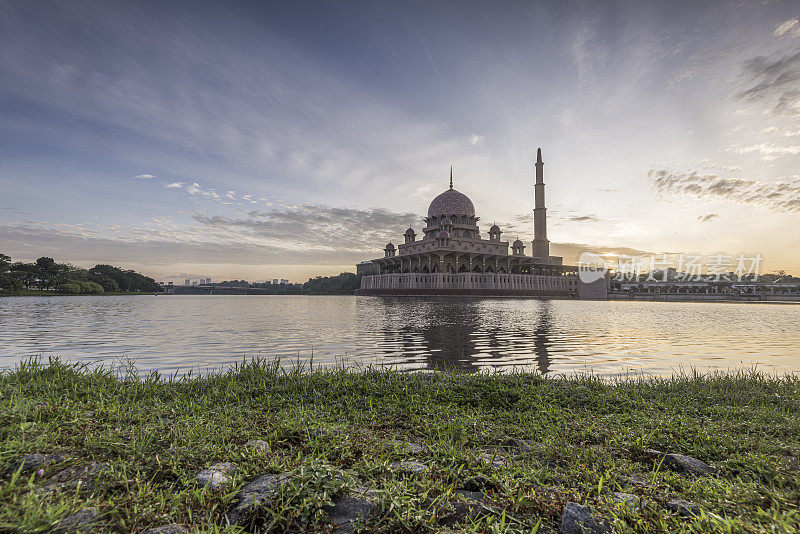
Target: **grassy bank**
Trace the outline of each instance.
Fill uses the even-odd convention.
[[[66,293],[57,291],[41,290],[22,290],[16,292],[0,291],[0,297],[31,296],[46,296],[50,297],[69,296],[109,296],[132,295],[161,295],[161,293],[147,292],[133,292],[135,291],[121,292],[85,293]]]
[[[189,531],[330,531],[345,496],[369,495],[369,509],[357,523],[337,525],[381,532],[484,531],[558,531],[567,502],[590,506],[597,523],[616,531],[798,532],[800,514],[800,380],[753,373],[610,383],[591,378],[547,379],[532,375],[463,375],[451,373],[401,373],[381,370],[285,372],[266,362],[251,363],[222,374],[200,378],[135,377],[71,367],[57,362],[47,366],[32,361],[0,376],[0,470],[0,531],[45,532],[76,512],[91,509],[101,531],[134,532],[169,524],[183,525]],[[280,488],[245,513],[237,526],[228,525],[243,486],[264,474],[283,474]],[[647,449],[692,456],[709,464],[709,473],[682,472],[672,461]],[[196,485],[197,473],[218,462],[234,462],[213,484]],[[18,460],[28,453],[56,454],[40,465],[19,465]],[[676,498],[694,504],[675,507]]]

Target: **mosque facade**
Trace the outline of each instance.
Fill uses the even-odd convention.
[[[546,227],[546,214],[542,156],[539,148],[537,155],[534,190],[534,239],[531,244],[531,255],[526,255],[526,244],[518,239],[510,243],[502,238],[503,231],[495,224],[489,230],[487,239],[482,237],[473,203],[468,196],[454,189],[451,168],[450,187],[431,202],[420,235],[412,228],[405,230],[402,243],[396,246],[391,242],[385,246],[382,257],[360,263],[357,267],[358,274],[362,275],[359,295],[409,296],[480,296],[578,298],[605,298],[605,286],[583,284],[578,275],[578,267],[563,265],[562,257],[550,256]]]

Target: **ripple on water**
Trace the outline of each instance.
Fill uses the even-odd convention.
[[[723,303],[681,303],[439,299],[287,296],[118,296],[114,297],[13,297],[0,299],[0,365],[7,367],[30,355],[59,355],[70,360],[110,365],[116,359],[129,356],[142,371],[157,369],[166,372],[215,369],[240,361],[244,357],[280,357],[287,366],[313,357],[314,365],[387,365],[412,370],[450,367],[466,371],[519,368],[547,373],[591,372],[609,377],[634,374],[665,375],[689,369],[731,369],[756,366],[768,371],[800,371],[800,306]]]

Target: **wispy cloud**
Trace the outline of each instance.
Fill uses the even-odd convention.
[[[775,37],[792,36],[800,36],[800,22],[797,18],[793,18],[786,21],[781,24],[775,29],[774,34]]]
[[[412,213],[397,213],[382,209],[361,209],[338,208],[321,205],[304,204],[297,206],[266,211],[251,211],[246,218],[235,218],[219,215],[195,214],[194,220],[206,226],[236,232],[243,236],[262,239],[277,243],[285,243],[287,247],[333,251],[360,251],[366,254],[379,252],[380,248],[389,240],[397,241],[407,227],[414,225],[420,221],[420,216]]]
[[[195,182],[191,184],[188,184],[184,182],[173,182],[165,185],[165,187],[170,188],[181,189],[187,192],[191,196],[197,196],[209,199],[220,200],[220,195],[216,193],[215,188],[205,188]]]
[[[759,101],[769,106],[773,115],[784,115],[795,116],[799,114],[798,99],[800,95],[800,50],[788,55],[757,56],[743,62],[741,78],[745,87],[737,94],[738,98],[751,102]]]
[[[722,178],[715,174],[702,175],[696,172],[681,173],[669,170],[651,170],[648,175],[654,190],[660,195],[685,195],[708,200],[727,200],[744,204],[756,204],[765,206],[775,211],[788,212],[800,212],[800,176],[789,177],[781,181],[766,183],[753,180]]]
[[[711,214],[702,215],[697,217],[697,219],[701,222],[708,222],[718,217],[719,217],[719,215],[715,213],[709,213]]]
[[[601,220],[595,215],[592,214],[588,215],[583,215],[571,216],[567,219],[571,222],[598,222]]]
[[[139,174],[141,175],[136,175],[135,178],[142,180],[151,180],[156,178],[156,176],[152,174]]]
[[[796,155],[800,154],[800,145],[778,145],[774,143],[760,143],[747,146],[735,146],[728,149],[741,154],[752,153],[756,153],[760,154],[762,160],[767,161],[772,161],[781,156],[788,155]]]

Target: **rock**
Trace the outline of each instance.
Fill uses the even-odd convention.
[[[640,497],[634,494],[623,492],[614,492],[607,497],[612,503],[624,505],[630,508],[635,508],[639,506],[640,501]]]
[[[484,496],[481,492],[458,491],[457,494],[463,499],[452,502],[448,506],[447,515],[444,515],[439,522],[442,526],[450,527],[462,522],[474,520],[481,515],[485,515],[485,510],[483,504]]]
[[[569,502],[565,506],[559,531],[560,534],[604,534],[608,532],[607,528],[598,517],[594,514],[590,508],[573,502]]]
[[[525,439],[510,439],[505,442],[504,447],[508,452],[518,455],[529,455],[540,454],[544,451],[544,447],[541,443]]]
[[[73,466],[60,471],[51,477],[49,481],[56,483],[63,483],[73,481],[80,479],[96,479],[102,471],[109,469],[109,464],[92,462],[87,466]]]
[[[257,478],[242,488],[242,490],[238,495],[238,503],[232,510],[228,512],[228,519],[231,524],[238,524],[245,516],[250,511],[257,505],[260,505],[273,499],[286,483],[289,477],[285,474],[278,475],[268,474]]]
[[[370,500],[358,497],[348,496],[333,499],[333,505],[324,506],[323,510],[327,513],[328,521],[332,524],[334,532],[349,533],[354,531],[354,523],[367,520],[373,514],[377,508],[376,504]]]
[[[418,454],[424,452],[425,446],[417,443],[399,440],[392,440],[386,443],[391,447],[399,451],[405,453]]]
[[[495,484],[493,483],[487,478],[481,475],[479,475],[469,479],[464,482],[462,489],[471,492],[478,492],[493,488],[495,487]]]
[[[210,485],[212,489],[216,490],[221,489],[230,483],[232,479],[227,475],[234,474],[237,470],[237,465],[230,462],[222,462],[213,465],[206,469],[199,472],[196,477],[196,483],[201,486],[205,486]]]
[[[70,534],[80,532],[89,532],[95,529],[99,523],[100,516],[96,509],[92,507],[86,507],[58,522],[53,531],[53,534]]]
[[[698,505],[692,502],[680,499],[671,499],[666,504],[666,508],[673,512],[678,513],[679,515],[688,517],[700,515],[701,511],[701,507]]]
[[[96,480],[103,471],[109,468],[108,463],[99,463],[93,462],[86,466],[73,466],[60,471],[51,477],[46,487],[50,491],[65,489],[73,489],[79,487],[83,490],[93,490]]]
[[[187,531],[182,525],[176,524],[171,524],[162,526],[151,528],[145,530],[140,534],[183,534]]]
[[[619,477],[619,480],[624,483],[643,488],[650,488],[651,484],[648,479],[640,475],[624,475]]]
[[[663,465],[673,470],[680,472],[685,472],[697,475],[704,475],[711,474],[716,470],[701,460],[688,456],[674,453],[668,454],[652,449],[646,449],[645,454],[657,461],[663,460]]]
[[[380,500],[380,495],[377,490],[361,486],[358,486],[350,490],[350,495],[356,497],[367,500],[371,502],[376,503]]]
[[[249,451],[262,454],[270,453],[271,448],[268,442],[263,440],[251,440],[244,444],[243,448]]]
[[[69,455],[57,453],[47,454],[33,453],[35,454],[29,454],[21,458],[10,466],[5,472],[6,475],[10,475],[22,467],[21,473],[25,474],[41,468],[62,463],[71,458]]]
[[[430,470],[428,466],[420,462],[414,461],[402,461],[398,462],[394,462],[390,464],[391,469],[406,473],[413,474],[419,474],[424,473]]]
[[[502,469],[508,465],[508,459],[503,455],[499,454],[496,452],[481,452],[478,456],[483,462],[490,465],[490,467],[497,469]]]

